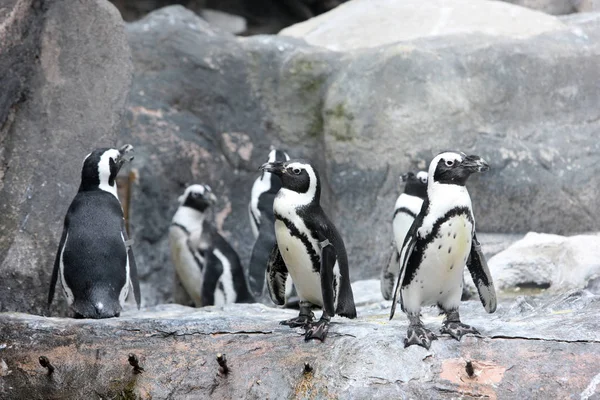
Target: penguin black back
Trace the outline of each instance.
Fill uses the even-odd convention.
[[[127,263],[127,252],[120,234],[123,222],[122,211],[120,203],[112,194],[99,190],[80,192],[72,203],[67,214],[67,224],[68,236],[62,254],[62,260],[64,264],[64,279],[66,284],[75,295],[73,307],[77,314],[85,317],[118,315],[121,309],[119,298],[121,289],[127,284],[127,272],[125,267]]]
[[[122,208],[117,193],[116,177],[123,164],[134,158],[130,154],[133,148],[130,144],[119,149],[109,148],[96,149],[85,158],[82,167],[80,187],[66,214],[63,231],[56,256],[48,299],[49,306],[53,299],[56,282],[60,276],[62,286],[68,302],[76,316],[88,318],[102,318],[118,316],[129,291],[130,282],[133,287],[136,301],[139,307],[140,295],[134,256],[128,240]]]

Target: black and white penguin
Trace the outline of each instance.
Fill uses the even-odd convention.
[[[250,303],[255,301],[248,289],[243,269],[237,254],[230,245],[207,220],[207,209],[218,200],[208,185],[196,185],[188,186],[183,195],[178,198],[179,206],[173,218],[169,231],[169,236],[172,260],[177,274],[183,286],[197,307],[213,305],[222,305],[230,303]]]
[[[282,186],[274,201],[276,245],[272,249],[267,268],[267,284],[270,296],[276,304],[281,305],[285,303],[285,290],[288,273],[292,278],[300,300],[300,310],[299,317],[280,322],[291,327],[305,326],[306,330],[305,338],[307,341],[314,338],[322,341],[326,338],[331,317],[336,314],[349,318],[356,318],[356,310],[350,282],[347,255],[343,241],[335,226],[327,217],[320,205],[321,184],[318,173],[309,163],[301,160],[291,160],[284,163],[276,162],[263,164],[260,169],[281,176]],[[322,318],[316,323],[311,309],[314,305],[323,309]]]
[[[401,176],[401,179],[405,184],[404,192],[399,195],[394,207],[393,222],[394,248],[388,262],[382,270],[380,281],[381,292],[385,300],[391,300],[395,282],[399,273],[399,255],[406,236],[414,220],[419,213],[421,209],[423,202],[427,197],[427,171],[420,171],[416,173],[409,172]]]
[[[265,273],[270,253],[276,242],[274,227],[273,203],[276,196],[282,185],[281,178],[277,175],[266,171],[262,171],[260,176],[254,182],[251,193],[251,199],[248,208],[253,233],[256,240],[252,252],[250,260],[248,278],[250,288],[253,294],[257,298],[262,298],[264,293]],[[269,152],[268,162],[284,162],[289,160],[289,156],[284,151],[273,149]],[[286,298],[290,295],[292,287],[290,278],[288,285],[288,292]]]
[[[405,341],[405,346],[416,344],[428,348],[436,336],[422,325],[420,318],[421,307],[425,305],[437,305],[446,316],[440,333],[447,333],[458,340],[467,333],[479,333],[476,329],[461,322],[458,310],[462,293],[463,271],[466,264],[478,290],[480,299],[486,311],[492,314],[496,309],[496,297],[493,281],[475,233],[475,223],[470,196],[465,186],[467,180],[472,173],[488,171],[488,165],[481,157],[454,152],[445,152],[436,156],[429,165],[428,177],[427,197],[405,240],[400,253],[400,273],[395,289],[390,318],[394,316],[396,305],[399,299],[403,310],[407,315],[410,323]]]
[[[116,177],[123,164],[134,158],[130,154],[134,148],[130,145],[125,145],[119,149],[111,148],[96,149],[84,159],[79,190],[69,207],[64,222],[64,226],[54,265],[48,299],[48,307],[52,303],[56,282],[59,277],[68,303],[78,318],[107,318],[119,316],[131,285],[139,309],[140,303],[140,291],[135,260],[125,226],[123,211],[117,193]]]

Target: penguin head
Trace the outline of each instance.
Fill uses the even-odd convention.
[[[217,197],[213,194],[209,185],[194,184],[186,188],[185,193],[178,198],[181,207],[188,207],[194,209],[198,211],[203,212],[212,204],[216,203]]]
[[[302,195],[308,203],[313,200],[319,201],[320,195],[320,182],[318,172],[307,161],[296,159],[285,161],[286,162],[276,161],[263,164],[260,168],[263,171],[269,172],[280,177],[282,182],[282,188]]]
[[[401,176],[401,180],[405,182],[405,186],[404,193],[410,195],[419,197],[425,199],[427,195],[427,189],[428,175],[426,171],[419,171],[417,174],[409,172]]]
[[[467,156],[465,153],[448,151],[439,154],[430,162],[429,173],[430,181],[442,184],[451,184],[464,186],[470,175],[477,172],[484,172],[488,170],[489,166],[480,156],[474,155]]]
[[[96,149],[85,157],[82,168],[80,191],[100,189],[116,193],[116,179],[117,175],[124,163],[133,160],[133,156],[131,154],[133,150],[133,145],[127,144],[119,149],[113,148],[102,148]]]
[[[272,146],[271,145],[270,151],[268,157],[268,162],[284,162],[289,160],[290,158],[286,152],[282,150],[277,149]]]

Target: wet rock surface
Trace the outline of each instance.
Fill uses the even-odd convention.
[[[45,306],[50,277],[65,213],[80,184],[81,165],[84,157],[95,147],[116,145],[123,108],[131,81],[132,68],[129,49],[124,30],[124,24],[115,8],[105,0],[78,2],[11,0],[0,3],[0,272],[0,311],[8,310],[41,313]]]
[[[408,320],[401,314],[388,322],[390,303],[381,299],[378,280],[355,282],[359,317],[356,321],[335,317],[328,338],[324,343],[304,342],[301,330],[278,325],[278,321],[295,315],[296,311],[271,308],[257,304],[196,309],[175,305],[162,305],[138,311],[126,311],[121,318],[95,321],[53,318],[11,313],[0,314],[0,398],[89,398],[94,395],[103,398],[229,398],[263,399],[268,398],[404,398],[547,398],[593,398],[598,395],[594,383],[600,369],[600,331],[597,316],[600,311],[600,297],[585,291],[549,296],[506,298],[500,301],[496,314],[487,315],[478,301],[462,302],[461,318],[481,330],[481,336],[466,336],[461,343],[443,335],[433,343],[430,351],[414,346],[404,349],[403,342]],[[443,319],[432,310],[424,314],[425,325],[437,331]],[[230,372],[226,375],[218,373],[217,353],[225,353]],[[135,374],[128,360],[130,352],[136,355],[144,372]],[[43,354],[56,370],[49,376],[38,360]],[[310,363],[313,372],[303,373],[304,363]],[[471,361],[473,376],[467,373],[466,361]]]

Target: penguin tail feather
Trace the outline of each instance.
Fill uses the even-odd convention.
[[[339,315],[346,318],[353,319],[357,318],[357,315],[355,307],[352,311],[348,312],[342,312],[337,314]]]

